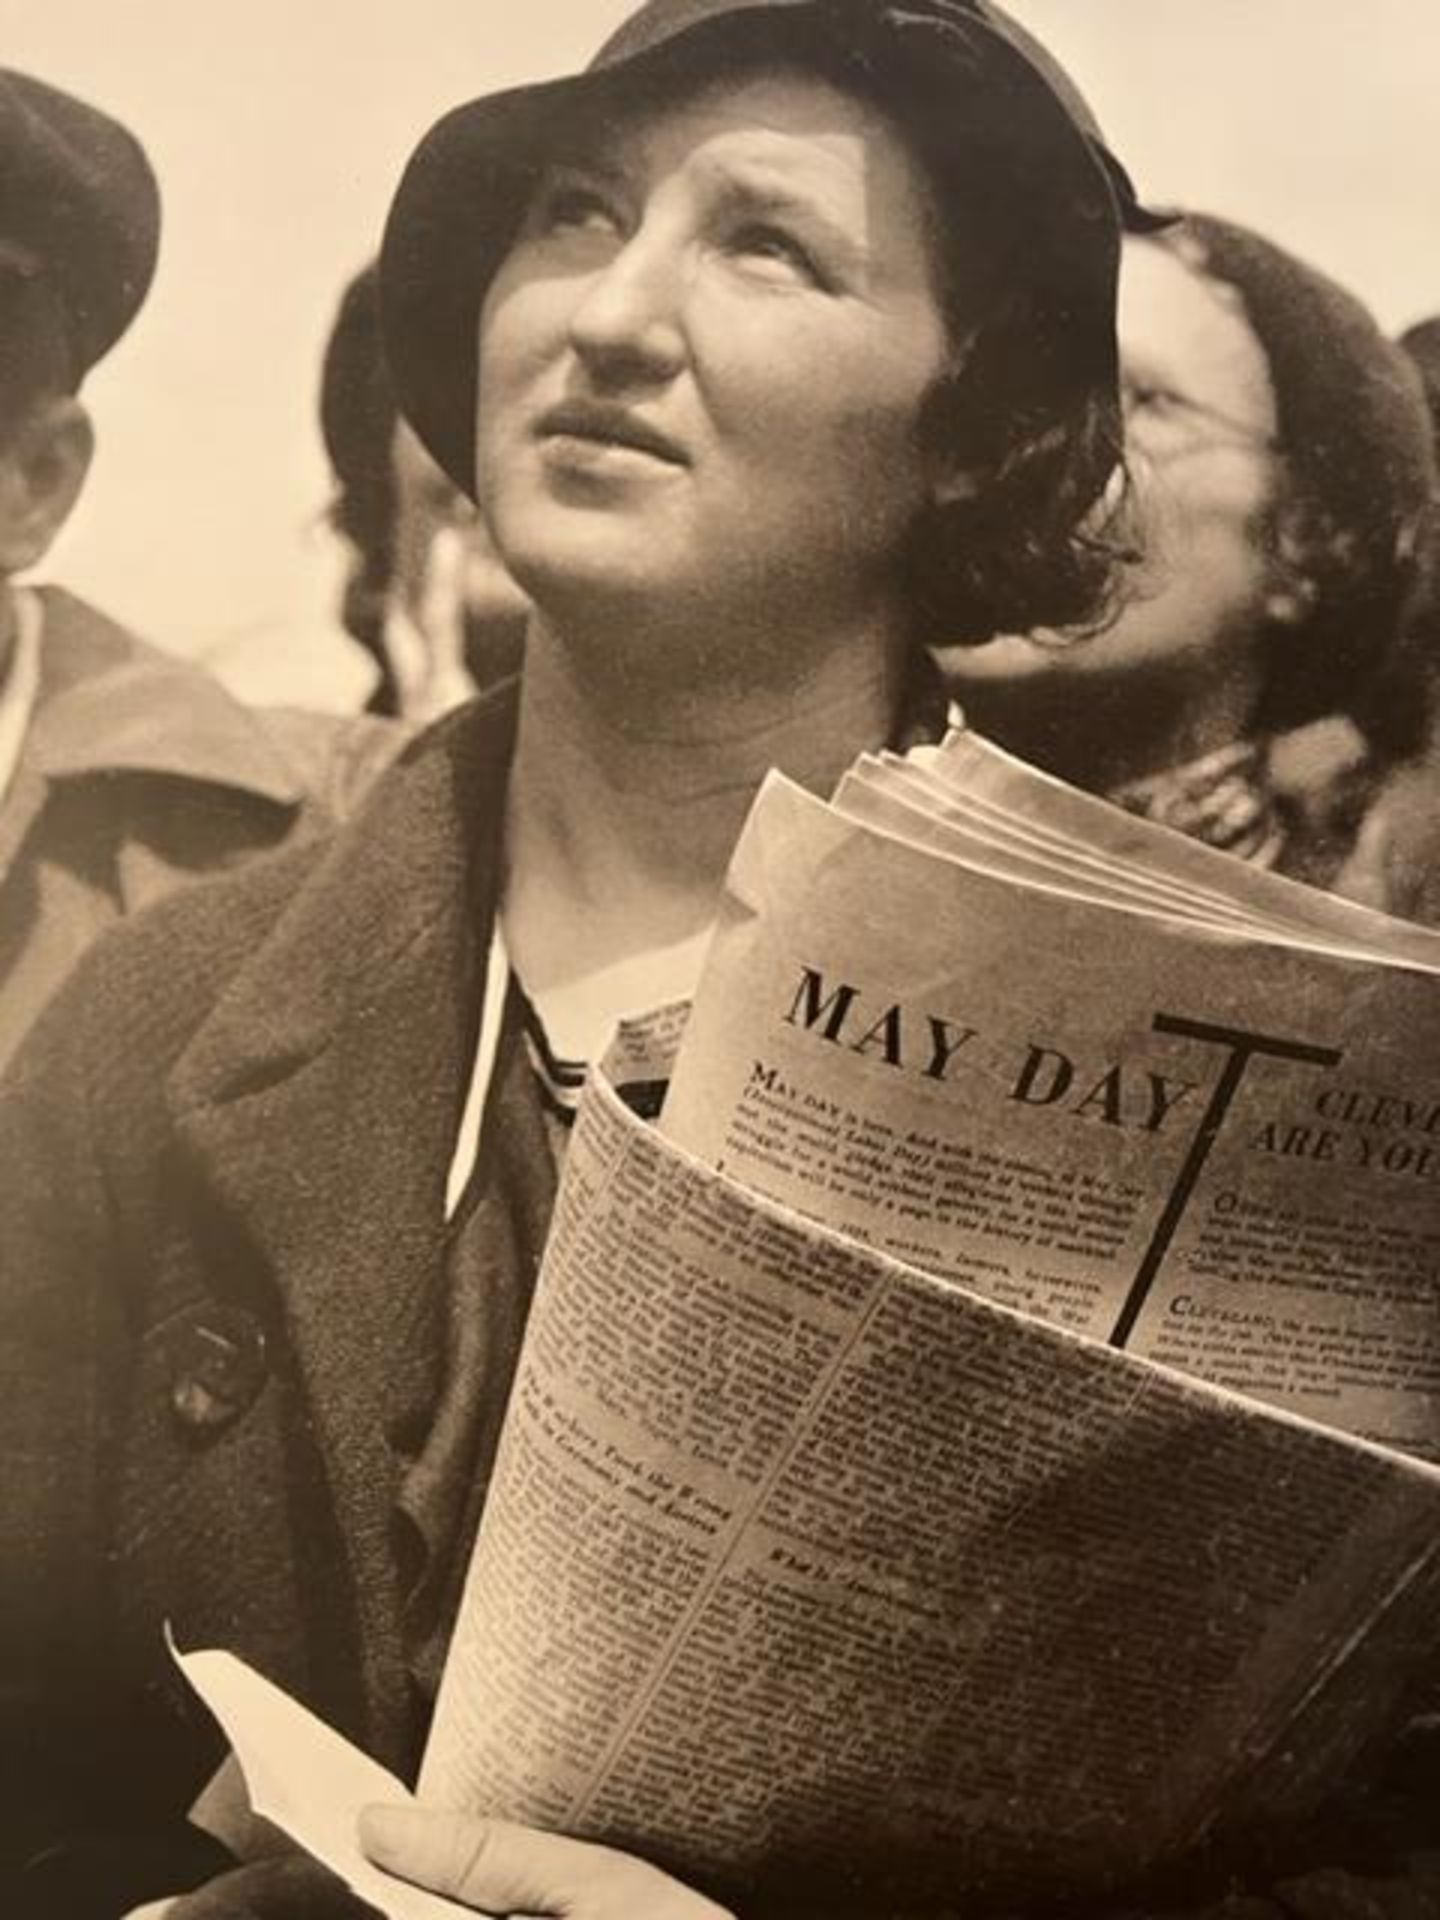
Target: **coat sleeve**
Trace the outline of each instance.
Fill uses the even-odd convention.
[[[0,1911],[83,1919],[124,1914],[142,1899],[190,1886],[222,1864],[214,1845],[182,1822],[154,1815],[147,1797],[147,1756],[128,1735],[121,1674],[114,1647],[106,1548],[107,1464],[124,1406],[128,1366],[125,1253],[102,1150],[90,1068],[106,1051],[114,1007],[89,964],[36,1027],[0,1088],[0,1503]]]

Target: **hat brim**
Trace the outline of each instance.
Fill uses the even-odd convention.
[[[161,219],[159,188],[146,154],[134,136],[110,115],[32,76],[0,68],[0,237],[10,269],[44,277],[57,299],[76,381],[120,339],[144,302],[156,269]]]
[[[473,453],[478,315],[485,291],[513,236],[515,227],[548,157],[556,111],[573,100],[592,76],[577,76],[487,96],[454,109],[433,126],[410,160],[389,214],[381,251],[380,291],[382,335],[398,406],[434,459],[464,493],[474,497]]]
[[[740,4],[695,20],[656,44],[613,55],[583,73],[479,97],[448,112],[428,132],[408,163],[390,210],[380,254],[381,321],[385,350],[399,407],[442,470],[473,499],[478,317],[488,285],[512,241],[517,224],[563,133],[644,79],[679,72],[724,75],[726,55],[748,47],[748,59],[773,57],[777,65],[813,59],[828,51],[838,16],[830,0],[742,0]],[[1115,373],[1114,300],[1120,229],[1139,206],[1122,167],[1072,119],[1066,104],[1011,40],[978,15],[964,15],[964,30],[1004,82],[993,116],[1004,140],[1017,117],[1031,132],[1031,165],[1016,169],[1016,178],[1048,183],[1031,198],[1048,209],[1066,198],[1056,179],[1067,182],[1073,220],[1029,220],[1031,272],[1051,275],[1074,351],[1112,381]]]

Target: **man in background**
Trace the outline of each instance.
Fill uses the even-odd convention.
[[[113,920],[193,877],[278,845],[298,829],[324,825],[345,812],[401,736],[375,723],[342,723],[299,713],[253,715],[200,669],[153,650],[62,590],[16,583],[42,560],[80,497],[95,449],[92,423],[79,394],[84,377],[130,325],[148,290],[156,263],[160,221],[158,188],[142,148],[124,128],[94,108],[29,76],[0,68],[0,1067],[88,944]]]

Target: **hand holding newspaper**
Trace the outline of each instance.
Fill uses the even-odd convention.
[[[1440,1239],[1440,1095],[1425,1084],[1440,1015],[1440,940],[1242,867],[1059,788],[963,735],[928,765],[862,762],[830,807],[772,779],[746,828],[658,1130],[639,1118],[672,1065],[641,1029],[627,1031],[583,1101],[421,1775],[419,1797],[603,1839],[727,1896],[865,1906],[1021,1902],[1127,1882],[1200,1840],[1307,1813],[1404,1714],[1433,1660],[1440,1551],[1440,1327],[1432,1296]]]

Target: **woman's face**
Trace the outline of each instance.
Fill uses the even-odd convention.
[[[923,399],[950,357],[938,290],[927,183],[898,136],[878,113],[818,79],[785,71],[723,84],[580,133],[572,154],[546,175],[485,302],[479,325],[478,480],[499,549],[516,576],[540,602],[658,606],[746,623],[814,625],[865,616],[893,598],[896,554],[930,488],[916,427]]]
[[[968,653],[958,648],[944,658],[964,700],[965,688],[1039,676],[1074,678],[1077,682],[1215,670],[1227,648],[1254,647],[1273,573],[1265,526],[1277,482],[1277,416],[1267,358],[1232,289],[1165,245],[1134,239],[1126,242],[1120,286],[1118,326],[1136,537],[1143,561],[1130,572],[1120,613],[1102,633],[1064,649],[1010,636]]]

